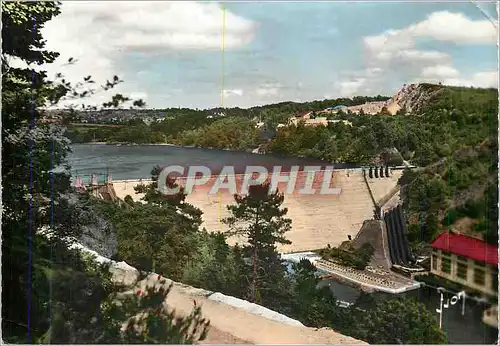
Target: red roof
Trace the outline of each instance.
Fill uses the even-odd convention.
[[[472,259],[476,261],[486,262],[494,266],[498,266],[498,246],[494,246],[478,239],[468,237],[463,235],[446,232],[441,234],[435,239],[431,245],[433,248],[452,253]]]

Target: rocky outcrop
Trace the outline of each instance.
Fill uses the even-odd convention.
[[[77,241],[86,248],[106,257],[111,258],[116,253],[118,245],[116,234],[112,226],[103,216],[98,214],[91,205],[86,202],[82,195],[75,191],[79,191],[75,188],[74,190],[66,195],[68,204],[73,208],[74,216],[73,222],[81,226],[81,233]]]
[[[388,110],[393,114],[402,109],[404,109],[406,113],[415,114],[420,114],[423,110],[426,104],[428,104],[431,99],[441,88],[429,88],[429,84],[405,84],[388,102]]]
[[[367,103],[361,105],[351,106],[342,109],[336,110],[339,111],[346,112],[350,112],[358,114],[362,112],[365,114],[370,115],[377,114],[381,112],[384,107],[386,107],[386,108],[390,105],[390,101],[374,101],[372,102],[365,102]]]
[[[386,165],[393,166],[398,166],[403,164],[404,160],[404,159],[400,152],[395,148],[387,148],[380,154],[380,158],[382,162]]]
[[[96,217],[93,223],[89,225],[83,226],[83,232],[79,240],[80,243],[88,248],[93,250],[107,257],[112,257],[116,253],[118,244],[116,235],[112,227],[107,221],[100,217]]]
[[[381,113],[385,108],[389,114],[394,115],[401,110],[405,110],[405,113],[420,114],[423,110],[425,105],[429,102],[433,95],[441,89],[438,85],[434,88],[430,87],[430,84],[405,84],[392,98],[386,101],[378,101],[370,102],[360,105],[352,106],[336,110],[334,112],[342,111],[343,112],[351,112],[356,114],[363,113],[369,115],[373,115]]]

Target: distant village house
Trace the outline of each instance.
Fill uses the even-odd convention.
[[[345,125],[352,126],[352,123],[346,120],[330,120],[326,117],[316,117],[312,118],[313,113],[312,111],[308,111],[300,114],[296,116],[289,117],[288,125],[293,125],[297,126],[300,122],[304,122],[304,126],[326,126],[331,123],[335,123],[340,122],[344,123]],[[317,113],[322,113],[321,111]],[[337,106],[340,107],[342,106]]]

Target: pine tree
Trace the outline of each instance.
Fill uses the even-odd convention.
[[[185,201],[186,195],[184,192],[184,187],[180,187],[179,192],[175,194],[169,195],[165,195],[161,193],[158,189],[158,178],[161,172],[162,168],[158,164],[151,170],[151,183],[147,184],[140,184],[133,188],[138,193],[142,193],[146,195],[141,199],[148,203],[160,205],[170,204],[173,205],[180,205]],[[167,177],[165,182],[168,188],[174,188],[178,187],[178,185],[173,177]]]
[[[158,189],[158,178],[162,169],[160,166],[156,165],[151,172],[151,183],[147,184],[140,184],[133,188],[137,194],[141,193],[145,194],[142,200],[151,205],[165,207],[170,207],[182,212],[182,214],[193,220],[196,225],[201,225],[202,221],[201,217],[202,213],[201,211],[185,201],[187,195],[184,188],[176,183],[175,178],[169,177],[166,178],[166,186],[171,189],[179,187],[179,191],[175,194],[169,195],[162,194]]]
[[[228,209],[233,215],[223,221],[231,227],[227,235],[235,235],[244,236],[248,243],[242,246],[244,257],[248,259],[250,263],[248,267],[249,284],[248,299],[253,302],[260,303],[273,306],[276,302],[275,298],[280,296],[285,290],[283,286],[285,273],[285,268],[276,247],[279,244],[292,244],[285,237],[285,233],[291,229],[291,220],[286,218],[287,208],[281,208],[285,196],[277,191],[269,193],[269,183],[251,186],[246,196],[235,195],[235,205],[228,205]]]

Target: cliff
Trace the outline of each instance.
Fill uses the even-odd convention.
[[[402,109],[406,110],[407,113],[420,114],[436,93],[439,92],[440,88],[432,88],[432,85],[428,84],[405,84],[388,102],[388,110],[393,114]]]
[[[405,84],[393,97],[386,101],[380,101],[366,102],[365,104],[347,107],[341,110],[345,112],[349,111],[358,114],[362,111],[365,114],[369,114],[373,115],[381,112],[384,107],[391,115],[395,115],[399,111],[403,109],[408,113],[417,114],[421,113],[424,107],[441,88],[437,85],[425,84]]]

